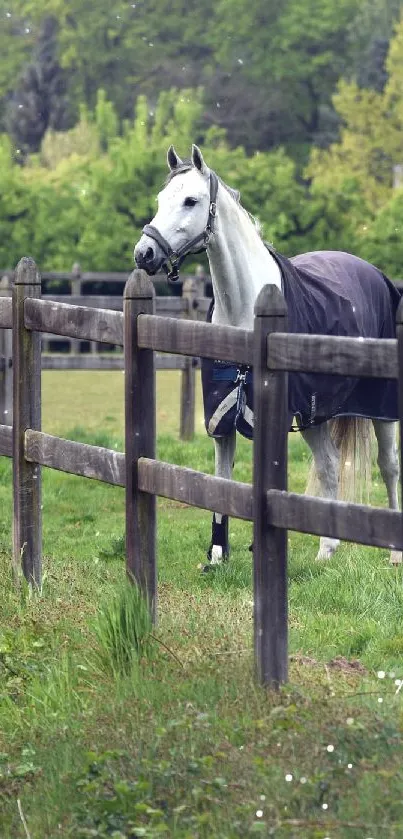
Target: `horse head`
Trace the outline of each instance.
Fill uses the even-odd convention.
[[[151,223],[143,228],[143,233],[134,250],[134,257],[138,267],[145,270],[149,274],[154,274],[164,267],[172,279],[177,279],[177,271],[180,263],[187,254],[198,252],[205,249],[214,227],[215,202],[218,185],[217,176],[208,168],[198,147],[193,145],[190,159],[183,162],[171,145],[167,154],[169,173],[165,186],[158,196],[158,210]],[[165,267],[171,262],[171,272]]]

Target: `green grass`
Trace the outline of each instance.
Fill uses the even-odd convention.
[[[17,592],[11,582],[11,464],[0,460],[0,839],[58,837],[216,837],[226,839],[256,835],[308,839],[386,839],[403,837],[402,692],[397,693],[396,679],[403,678],[403,577],[401,569],[390,569],[386,551],[344,545],[330,563],[316,564],[317,538],[290,533],[289,557],[290,649],[290,683],[276,695],[261,690],[253,679],[251,532],[251,524],[230,520],[231,554],[229,565],[204,578],[200,572],[210,534],[210,514],[161,499],[158,508],[159,620],[150,637],[141,604],[133,601],[124,584],[124,497],[123,490],[44,469],[43,480],[44,578],[42,593],[31,596],[25,587]],[[47,372],[43,377],[43,428],[48,432],[123,449],[123,376],[118,373]],[[188,445],[177,440],[179,392],[177,374],[165,373],[158,376],[158,455],[166,460],[213,472],[213,446],[203,433],[199,401],[196,440]],[[290,437],[290,486],[303,491],[309,460],[298,434]],[[251,480],[251,446],[241,439],[238,447],[235,478]],[[385,504],[383,488],[374,472],[373,502]]]

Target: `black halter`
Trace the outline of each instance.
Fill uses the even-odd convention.
[[[153,225],[145,225],[142,232],[157,242],[166,257],[162,266],[167,275],[168,281],[177,281],[179,278],[179,269],[184,259],[191,253],[200,253],[206,250],[211,234],[214,233],[216,210],[216,200],[218,188],[218,178],[214,172],[210,171],[209,181],[210,183],[210,195],[209,212],[206,226],[203,232],[174,252],[167,241]],[[197,250],[193,250],[196,246]]]

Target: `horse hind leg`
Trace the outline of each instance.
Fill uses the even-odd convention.
[[[398,492],[399,472],[399,462],[396,435],[396,431],[397,423],[388,422],[377,420],[373,420],[373,424],[378,446],[378,463],[381,475],[386,487],[388,496],[389,507],[394,510],[399,510]],[[397,565],[402,563],[402,552],[392,548],[390,556],[390,564]]]
[[[340,452],[331,435],[329,422],[303,430],[302,435],[312,452],[314,461],[315,475],[319,483],[320,493],[322,497],[336,500],[338,495],[339,472],[340,466]],[[340,543],[340,540],[328,537],[321,537],[317,560],[325,560],[330,559]]]
[[[218,565],[229,558],[228,520],[228,516],[217,513],[214,513],[212,523],[212,532],[211,541],[207,556],[209,561],[203,570],[209,570],[211,566]],[[236,431],[234,430],[231,434],[225,437],[215,439],[215,476],[231,479],[234,461],[236,445]]]

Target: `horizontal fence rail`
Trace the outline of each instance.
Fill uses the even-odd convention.
[[[308,496],[272,489],[267,492],[267,507],[268,523],[274,526],[320,536],[326,536],[354,543],[394,550],[403,550],[402,516],[399,511]]]
[[[25,455],[26,461],[79,476],[94,479],[118,486],[125,486],[125,454],[110,449],[68,440],[41,432],[28,429],[25,433]]]
[[[91,309],[86,307],[48,301],[33,298],[25,300],[25,328],[34,331],[43,331],[77,339],[94,341],[123,346],[123,314],[105,309]]]
[[[41,298],[43,300],[60,303],[68,303],[71,305],[78,305],[93,308],[100,308],[119,311],[123,311],[123,300],[122,296],[94,295],[63,295],[43,294]],[[176,316],[188,314],[190,305],[202,315],[206,315],[211,303],[211,298],[199,297],[190,302],[187,297],[160,296],[156,298],[156,310],[159,315]]]
[[[321,373],[348,376],[382,378],[398,378],[397,341],[394,339],[355,338],[332,336],[276,333],[267,337],[268,370]]]
[[[167,352],[171,352],[226,361],[249,365],[253,364],[253,332],[235,327],[229,326],[217,328],[214,324],[207,323],[182,321],[176,319],[144,314],[138,316],[138,347]]]
[[[252,489],[250,485],[209,475],[186,467],[182,467],[156,460],[140,458],[138,462],[138,481],[140,490],[193,506],[247,520],[253,520],[252,507]]]

